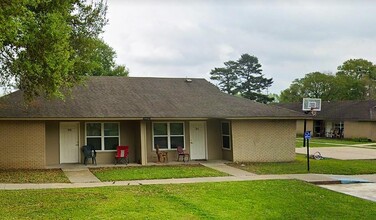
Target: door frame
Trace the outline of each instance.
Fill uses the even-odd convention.
[[[204,142],[205,154],[203,159],[196,159],[199,160],[208,160],[208,147],[207,140],[208,142],[207,133],[207,122],[205,121],[189,121],[189,132],[190,154],[192,158],[192,152],[191,143],[192,137],[191,133],[192,123],[196,123],[199,122],[203,124],[204,130]],[[193,160],[195,160],[194,158]]]
[[[77,145],[78,161],[76,162],[71,162],[74,163],[80,163],[81,152],[80,151],[80,122],[76,122],[76,121],[74,122],[60,122],[59,125],[59,163],[62,164],[62,157],[61,159],[62,151],[62,142],[61,135],[62,129],[61,131],[62,124],[66,124],[67,125],[71,124],[71,125],[75,124],[77,126],[77,130],[78,146]]]

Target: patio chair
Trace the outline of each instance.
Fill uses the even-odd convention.
[[[129,162],[129,146],[117,146],[117,151],[115,157],[115,166],[117,163],[121,163],[128,164]]]
[[[183,160],[183,162],[187,162],[186,161],[185,159],[186,157],[188,162],[190,158],[190,154],[185,152],[181,146],[178,146],[177,149],[177,161],[181,160],[180,159],[181,156]]]
[[[339,129],[335,129],[333,132],[333,134],[332,138],[340,138],[341,136],[340,137],[340,133]]]
[[[159,149],[159,145],[157,145],[159,144],[155,145],[156,152],[158,160],[158,162],[167,162],[168,160],[168,154],[167,152],[163,152],[162,150],[162,153]]]
[[[82,151],[84,155],[84,164],[87,165],[87,161],[90,157],[92,160],[92,164],[93,164],[97,165],[96,158],[96,152],[94,148],[95,147],[93,147],[89,145],[86,145],[82,147]]]

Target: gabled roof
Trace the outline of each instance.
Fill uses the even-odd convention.
[[[6,96],[0,98],[0,118],[119,118],[143,118],[147,117],[154,118],[295,118],[300,118],[305,117],[303,114],[282,108],[258,103],[242,98],[233,96],[220,92],[215,86],[204,79],[191,79],[191,81],[181,78],[155,78],[133,77],[112,77],[90,77],[84,85],[76,86],[73,90],[71,98],[67,97],[65,101],[59,100],[47,100],[43,98],[38,98],[27,107],[23,103],[23,95],[21,91],[17,91]]]
[[[361,101],[323,101],[321,107],[321,111],[316,113],[315,119],[322,120],[335,120],[366,121],[372,121],[376,120],[376,100],[365,100]],[[302,111],[302,103],[278,103],[277,106],[285,108],[296,111]]]

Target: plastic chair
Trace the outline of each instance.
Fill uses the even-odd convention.
[[[117,151],[115,157],[115,166],[118,163],[123,163],[128,164],[129,162],[129,146],[117,146]]]
[[[185,158],[187,157],[189,159],[187,160],[188,162],[190,158],[190,154],[185,152],[181,146],[178,146],[177,149],[177,161],[181,160],[180,159],[181,156],[183,158],[183,162],[186,162]]]
[[[84,156],[84,164],[87,165],[87,161],[90,157],[92,160],[92,164],[93,164],[97,165],[96,158],[96,152],[94,148],[94,147],[87,145],[86,145],[82,147],[82,149]]]

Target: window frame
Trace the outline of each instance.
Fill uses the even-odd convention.
[[[85,145],[87,145],[87,139],[90,138],[101,138],[101,149],[95,151],[104,152],[116,152],[116,149],[112,150],[106,150],[105,147],[105,138],[118,138],[118,145],[120,145],[120,138],[121,134],[120,129],[120,122],[85,122]],[[87,124],[100,124],[101,126],[101,136],[88,136],[87,133]],[[104,124],[117,124],[118,130],[118,136],[105,136],[104,128]]]
[[[169,122],[163,121],[159,122],[159,121],[157,122],[152,122],[151,131],[152,129],[152,148],[154,152],[155,150],[155,143],[154,141],[155,137],[167,137],[167,148],[161,148],[158,150],[163,151],[176,151],[176,148],[171,148],[171,137],[183,137],[183,142],[184,146],[183,149],[186,149],[185,133],[185,122],[177,121],[173,121]],[[183,134],[181,135],[171,135],[170,123],[171,124],[175,124],[173,123],[178,123],[183,125]],[[167,124],[167,134],[165,135],[155,135],[154,132],[154,124]]]
[[[232,148],[232,140],[231,136],[232,138],[231,127],[231,122],[229,121],[221,121],[221,139],[222,149],[225,150],[231,150]],[[228,137],[229,141],[229,148],[224,147],[224,142],[223,140],[225,136]],[[223,129],[222,123],[223,125],[224,123],[228,124],[228,134],[224,134]]]

